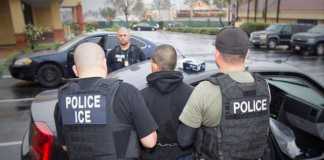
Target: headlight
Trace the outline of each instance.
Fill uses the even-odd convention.
[[[306,41],[309,43],[315,43],[316,40],[313,38],[311,38]]]
[[[32,62],[33,61],[29,58],[22,58],[17,60],[16,60],[14,64],[14,66],[23,66],[30,65]]]
[[[266,39],[267,35],[265,34],[261,34],[259,35],[260,39]]]

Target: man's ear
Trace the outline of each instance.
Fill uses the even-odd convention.
[[[220,53],[220,52],[216,47],[215,51],[215,55],[214,53],[215,58],[215,62],[218,66],[220,62],[221,63],[223,59],[221,58],[223,58]]]
[[[155,63],[151,60],[151,70],[152,72],[156,72],[160,71],[160,67]]]
[[[102,67],[107,71],[108,71],[107,65],[107,61],[105,57],[102,62],[103,67],[102,65]]]
[[[76,77],[80,77],[79,76],[77,69],[75,65],[73,65],[72,68],[73,71],[76,76]]]

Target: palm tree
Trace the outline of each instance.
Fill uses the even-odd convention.
[[[281,0],[277,0],[277,8],[276,21],[278,24],[279,20],[280,10]]]

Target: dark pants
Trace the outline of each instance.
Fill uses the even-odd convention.
[[[151,150],[147,150],[143,151],[141,156],[141,160],[192,160],[192,156],[191,150],[187,151],[185,151],[181,149],[178,147],[156,147],[155,149]]]

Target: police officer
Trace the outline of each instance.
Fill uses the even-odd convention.
[[[155,131],[157,126],[153,118],[149,112],[139,91],[129,84],[116,79],[105,79],[107,72],[106,60],[103,49],[95,43],[85,43],[78,46],[74,54],[75,65],[73,66],[73,70],[80,79],[76,79],[69,82],[59,90],[58,98],[59,98],[55,113],[55,117],[58,134],[58,138],[64,149],[67,153],[70,160],[105,160],[138,159],[140,150],[138,138],[144,147],[152,148],[156,143],[157,136]]]
[[[177,135],[176,135],[179,122],[178,118],[183,109],[183,108],[193,89],[193,87],[183,82],[183,77],[182,73],[178,71],[174,71],[177,63],[177,57],[176,50],[170,45],[159,45],[156,49],[151,59],[151,69],[152,73],[147,76],[147,82],[148,86],[141,91],[148,107],[154,118],[159,125],[157,146],[152,150],[148,150],[143,153],[142,158],[144,160],[173,160],[182,157],[190,156],[192,152],[190,148],[184,149],[180,148],[177,142]]]
[[[181,145],[186,146],[194,143],[195,153],[195,159],[204,160],[213,160],[217,159],[224,160],[255,160],[263,157],[269,151],[267,142],[269,131],[269,112],[270,96],[267,82],[259,75],[250,73],[245,70],[245,60],[248,50],[248,38],[245,32],[236,28],[231,27],[225,29],[219,33],[215,44],[216,46],[215,61],[219,68],[219,73],[210,77],[208,81],[203,81],[195,88],[179,118],[182,123],[178,131],[178,140]]]
[[[121,68],[140,62],[145,60],[145,56],[142,50],[138,47],[130,42],[130,34],[128,29],[123,27],[122,27],[118,30],[117,35],[117,37],[119,44],[112,50],[108,53],[108,65],[109,71],[114,71]]]

